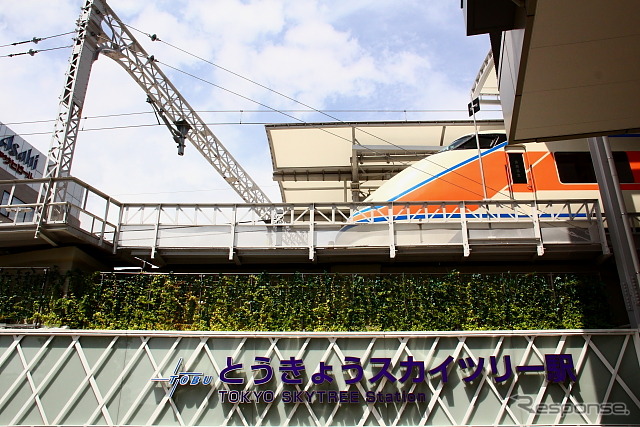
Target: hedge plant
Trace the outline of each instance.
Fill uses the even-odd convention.
[[[496,330],[593,328],[610,327],[609,310],[602,283],[597,276],[576,274],[463,274],[455,272],[446,275],[428,274],[405,275],[299,274],[292,275],[266,274],[221,274],[197,275],[97,273],[93,274],[42,272],[2,273],[0,277],[0,323],[29,323],[85,329],[198,330],[239,331],[327,331]]]

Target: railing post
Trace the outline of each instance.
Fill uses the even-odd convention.
[[[538,256],[544,256],[544,247],[539,218],[539,213],[537,201],[531,201],[532,211],[532,215],[534,231],[534,235],[537,241],[537,252]]]
[[[461,232],[462,241],[463,245],[463,249],[464,257],[470,256],[470,251],[471,249],[469,243],[468,226],[466,216],[466,206],[465,202],[460,202],[459,208],[460,210]]]
[[[8,205],[12,205],[14,203],[12,203],[15,192],[16,184],[13,184],[10,191],[7,202]],[[15,216],[14,217],[14,221],[13,219],[14,224],[17,223],[18,216],[18,212],[17,211]],[[10,211],[7,211],[8,215]]]
[[[115,255],[117,252],[117,250],[119,242],[121,228],[123,221],[123,217],[125,214],[125,207],[121,205],[119,211],[118,220],[114,234],[113,247],[112,253]],[[127,215],[128,213],[128,208],[127,210]],[[126,217],[128,220],[128,215]]]
[[[237,206],[238,205],[234,204],[232,210],[232,218],[230,226],[230,234],[229,253],[228,257],[229,261],[232,261],[234,257],[235,237],[237,217]]]
[[[394,259],[396,254],[395,237],[395,231],[394,227],[395,221],[395,215],[393,202],[388,205],[388,212],[389,234],[389,239],[390,259]]]
[[[109,210],[110,204],[110,200],[112,199],[108,198],[110,199],[106,199],[106,205],[104,213],[104,215],[102,223],[102,227],[100,235],[100,240],[101,244],[104,243],[104,238],[106,227]]]
[[[62,223],[66,225],[68,225],[69,218],[73,216],[71,214],[72,206],[71,202],[67,201],[66,201],[64,202],[63,203],[63,212]]]
[[[155,259],[157,246],[158,242],[159,228],[159,224],[161,219],[162,205],[163,204],[159,204],[158,207],[158,212],[155,225],[153,245],[151,249],[151,259]]]
[[[310,211],[309,238],[308,243],[309,241],[309,260],[314,261],[315,259],[315,204],[310,204]]]

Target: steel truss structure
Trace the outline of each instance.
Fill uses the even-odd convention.
[[[636,379],[639,366],[640,342],[638,330],[495,331],[489,332],[253,333],[133,331],[91,331],[53,330],[0,330],[0,423],[4,425],[56,425],[275,426],[479,426],[640,425],[640,384]],[[544,365],[549,354],[571,357],[566,372],[569,378],[559,382],[548,380],[544,372],[526,372],[515,367]],[[322,390],[348,393],[349,400],[320,402],[317,397],[288,402],[284,396]],[[304,364],[299,384],[286,384],[278,368],[292,358]],[[256,391],[269,392],[273,399],[222,402],[223,394],[234,391],[250,393]],[[271,380],[258,386],[265,364],[256,371],[256,357],[267,359],[275,372]],[[340,368],[358,358],[363,369],[362,380],[349,384],[357,375],[354,370]],[[322,386],[310,379],[324,368],[334,380]],[[411,360],[414,381],[398,381],[408,370],[406,363]],[[387,374],[370,381],[380,371],[382,359],[388,359]],[[235,385],[222,380],[223,374],[240,381]],[[487,362],[492,356],[499,361],[496,369]],[[394,401],[377,401],[378,392]],[[405,396],[425,397],[413,401]]]
[[[186,137],[246,203],[268,203],[269,199],[250,176],[233,157],[183,97],[158,66],[153,57],[149,55],[104,0],[87,0],[78,21],[77,35],[70,60],[51,146],[45,178],[69,177],[85,97],[92,64],[100,53],[112,58],[122,66],[143,90],[156,111],[160,111],[166,123],[175,125],[171,130],[174,137],[182,140]],[[46,197],[50,203],[67,200],[65,188],[46,185],[41,191],[41,200]]]

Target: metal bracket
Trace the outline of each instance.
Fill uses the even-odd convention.
[[[188,122],[182,119],[176,121],[172,124],[165,114],[164,110],[158,107],[153,99],[148,95],[146,102],[151,105],[157,118],[163,119],[162,120],[173,136],[174,141],[177,143],[178,153],[180,156],[184,155],[185,140],[191,127]]]

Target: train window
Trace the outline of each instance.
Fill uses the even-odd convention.
[[[560,180],[563,183],[596,183],[596,179],[591,158],[590,153],[586,152],[556,152],[554,155]]]
[[[621,183],[633,183],[635,182],[632,170],[629,162],[628,157],[626,152],[613,152],[613,156],[620,184]]]
[[[441,150],[442,151],[456,150],[473,149],[477,149],[477,144],[475,134],[466,135],[456,140],[446,147]],[[485,149],[493,148],[501,143],[506,141],[506,134],[496,133],[492,133],[488,134],[479,134],[478,137],[480,148]]]
[[[589,152],[556,152],[554,155],[560,179],[562,183],[597,183],[592,160]],[[621,183],[633,183],[634,179],[628,159],[625,152],[614,152],[613,155],[617,173]]]
[[[512,181],[513,184],[527,184],[527,178],[523,155],[522,153],[508,153],[508,156],[511,173]]]

